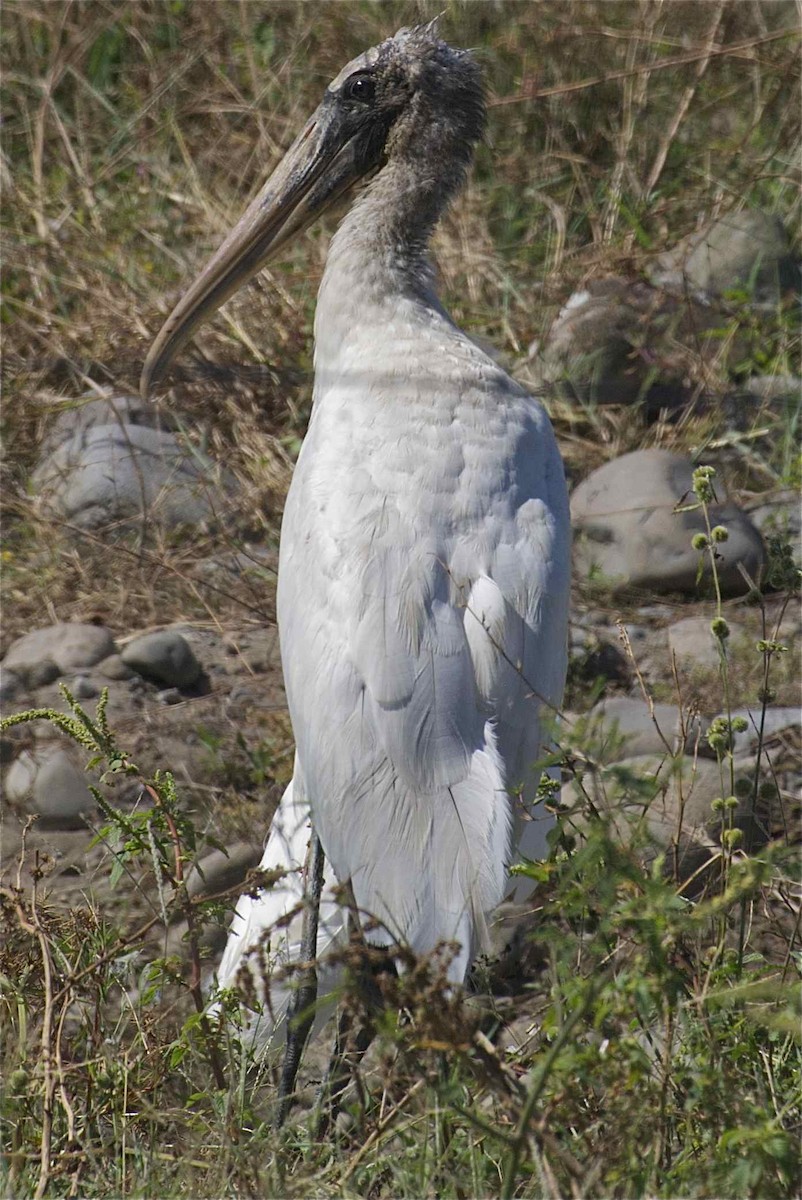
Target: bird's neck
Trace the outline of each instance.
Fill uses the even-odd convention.
[[[432,233],[449,198],[450,188],[412,168],[407,162],[388,162],[359,195],[333,237],[319,294],[316,324],[316,343],[320,352],[324,343],[332,347],[329,356],[334,353],[334,343],[345,344],[363,328],[398,320],[399,309],[447,320],[434,291],[432,268],[427,254]]]

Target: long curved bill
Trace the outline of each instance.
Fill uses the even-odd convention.
[[[144,399],[200,324],[210,317],[228,298],[262,268],[289,239],[302,231],[363,174],[354,138],[345,138],[334,108],[325,101],[310,120],[257,196],[168,318],[149,351],[140,380],[140,391]]]

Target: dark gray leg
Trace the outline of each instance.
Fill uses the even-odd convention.
[[[313,827],[306,859],[306,902],[304,910],[302,930],[301,962],[295,991],[288,1008],[287,1019],[287,1043],[278,1092],[278,1105],[274,1123],[276,1129],[281,1128],[288,1114],[304,1047],[313,1026],[318,984],[316,967],[319,914],[324,874],[325,856],[319,839]]]

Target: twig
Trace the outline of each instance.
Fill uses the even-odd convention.
[[[707,48],[702,51],[642,64],[570,84],[564,84],[493,99],[489,103],[490,108],[576,92],[643,73],[679,67],[696,63],[701,59],[735,55],[768,43],[797,35],[796,29],[784,29],[767,35],[720,47],[713,50]]]

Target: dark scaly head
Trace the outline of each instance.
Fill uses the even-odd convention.
[[[468,52],[453,49],[438,37],[434,24],[403,30],[350,62],[327,88],[323,100],[247,210],[165,322],[146,359],[140,386],[145,397],[195,330],[284,246],[358,183],[373,176],[390,162],[403,164],[409,171],[410,184],[428,198],[433,218],[460,185],[485,124],[486,112],[480,70]]]

